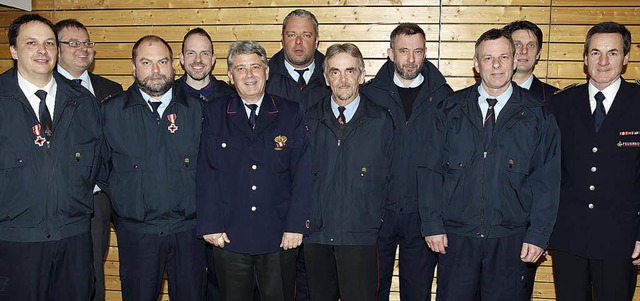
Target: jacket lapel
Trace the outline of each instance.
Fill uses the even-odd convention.
[[[239,96],[236,93],[234,96],[229,98],[227,102],[226,111],[227,119],[231,122],[232,126],[242,133],[245,137],[252,138],[253,132],[248,123],[248,118],[245,111],[243,102]]]
[[[258,116],[257,115],[256,127],[253,132],[254,138],[260,136],[263,131],[272,123],[274,122],[279,112],[279,110],[272,96],[265,94],[260,108],[260,112]]]

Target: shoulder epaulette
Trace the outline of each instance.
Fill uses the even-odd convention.
[[[637,85],[640,85],[640,79],[636,79],[635,82]]]
[[[574,87],[578,85],[579,83],[575,82],[577,83],[573,83],[561,89],[554,92],[554,96],[555,95],[559,93]]]

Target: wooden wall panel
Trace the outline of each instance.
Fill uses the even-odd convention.
[[[473,84],[476,80],[473,65],[474,43],[478,36],[487,29],[499,27],[514,20],[527,19],[538,24],[544,33],[542,52],[535,74],[555,86],[562,87],[576,82],[583,83],[587,80],[582,60],[582,46],[586,32],[594,23],[610,20],[620,22],[628,26],[635,40],[640,39],[640,0],[443,0],[156,0],[152,1],[126,0],[33,0],[33,10],[55,21],[67,18],[76,18],[88,26],[92,39],[98,43],[93,71],[106,76],[128,87],[133,81],[131,74],[130,52],[134,42],[145,34],[157,34],[166,39],[174,51],[176,74],[181,75],[183,71],[177,60],[183,35],[192,27],[204,27],[214,39],[215,52],[218,58],[213,74],[226,81],[226,55],[228,47],[233,41],[250,39],[259,41],[265,48],[269,57],[281,49],[280,38],[281,22],[289,11],[301,7],[314,12],[320,23],[320,50],[324,51],[330,45],[337,42],[355,42],[361,49],[366,61],[367,78],[371,78],[385,61],[389,34],[398,22],[415,22],[420,24],[427,34],[427,58],[440,69],[455,90]],[[13,65],[8,49],[7,28],[11,21],[23,13],[11,8],[0,7],[0,73]],[[536,278],[533,301],[547,301],[555,299],[551,257],[541,265]],[[120,300],[118,270],[117,244],[114,233],[105,268],[107,276],[107,299],[111,301]],[[626,79],[640,78],[640,45],[636,43],[632,46],[630,63],[623,75]],[[391,300],[398,300],[398,277],[394,276]],[[168,301],[165,288],[161,300]],[[640,293],[634,300],[640,301]]]

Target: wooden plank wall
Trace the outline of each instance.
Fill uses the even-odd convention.
[[[265,47],[269,56],[281,49],[280,40],[281,22],[288,12],[297,8],[309,9],[319,18],[320,26],[321,52],[335,42],[355,42],[361,49],[365,57],[368,77],[373,76],[385,61],[389,34],[398,22],[415,22],[420,24],[427,33],[428,59],[439,67],[454,89],[460,89],[475,82],[472,59],[474,41],[485,30],[503,25],[514,20],[526,19],[538,24],[545,33],[541,59],[534,73],[559,88],[574,82],[584,82],[586,77],[582,61],[582,46],[586,32],[593,24],[604,21],[616,21],[628,26],[636,40],[640,38],[640,0],[611,0],[607,1],[585,0],[458,0],[156,0],[150,1],[128,0],[33,0],[33,9],[54,21],[69,18],[76,18],[88,26],[92,40],[98,42],[94,72],[118,81],[126,87],[132,83],[130,57],[131,47],[138,38],[147,34],[157,34],[171,43],[176,59],[176,74],[184,73],[177,59],[183,35],[190,29],[198,26],[206,29],[214,39],[216,55],[219,59],[214,70],[215,75],[226,80],[226,52],[230,43],[237,40],[257,40]],[[23,13],[0,5],[0,72],[12,67],[7,38],[7,28],[11,21]],[[539,269],[533,300],[555,300],[550,257]],[[116,241],[114,235],[105,270],[107,274],[108,300],[120,300]],[[633,43],[631,61],[624,74],[627,80],[640,78],[640,45]],[[393,286],[393,300],[399,300],[397,276]],[[161,300],[169,300],[165,293]],[[638,293],[634,300],[640,300]]]

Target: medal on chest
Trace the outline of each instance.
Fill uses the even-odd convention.
[[[175,124],[177,117],[177,115],[175,114],[169,114],[168,113],[167,118],[171,124],[168,126],[168,130],[172,133],[174,133],[178,130],[178,126]]]
[[[36,139],[34,141],[35,144],[41,147],[43,146],[46,141],[46,139],[41,136],[41,125],[39,124],[37,124],[32,127],[33,134],[36,135]]]

